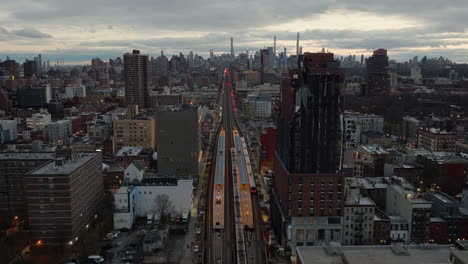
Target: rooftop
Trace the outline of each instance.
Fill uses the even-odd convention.
[[[53,160],[55,157],[55,152],[0,152],[0,160]]]
[[[447,263],[451,250],[451,246],[437,245],[432,247],[428,246],[423,247],[419,246],[408,246],[397,248],[390,246],[342,246],[333,251],[327,250],[327,247],[297,247],[297,254],[302,263],[327,264],[338,263],[359,264],[372,264],[376,263],[383,264],[408,263],[415,264],[440,263]],[[463,253],[464,251],[457,251]]]
[[[441,130],[440,128],[436,128],[432,127],[430,128],[420,128],[421,131],[425,131],[429,132],[433,134],[440,134],[451,135],[455,135],[455,133],[449,132],[445,130]]]
[[[49,125],[59,124],[63,124],[71,122],[70,120],[58,120],[54,122]]]
[[[372,144],[367,145],[362,145],[358,147],[360,148],[367,152],[371,154],[388,154],[388,153],[385,149],[378,145],[374,144]]]
[[[451,203],[458,204],[458,201],[446,194],[442,192],[438,191],[429,191],[427,192],[428,196],[432,196],[436,198],[436,199],[441,201],[444,203]]]
[[[59,175],[70,174],[79,168],[84,164],[95,157],[95,156],[100,154],[98,153],[79,153],[71,160],[66,161],[63,165],[59,166],[56,165],[55,162],[50,162],[43,166],[29,173],[29,174],[34,175]]]
[[[123,147],[114,155],[117,156],[137,156],[143,151],[143,147],[131,146],[133,147]]]
[[[351,196],[348,196],[345,202],[345,205],[350,206],[350,205],[369,206],[375,206],[375,202],[371,199],[367,197],[362,197],[359,195],[353,195],[355,196],[349,195]]]
[[[440,164],[459,163],[468,163],[468,160],[461,157],[457,156],[452,153],[446,152],[424,152],[422,153],[417,153],[417,155],[421,156],[434,161]]]

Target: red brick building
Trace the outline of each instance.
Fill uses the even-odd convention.
[[[274,127],[268,127],[266,130],[261,132],[260,137],[260,150],[261,156],[260,163],[260,167],[262,171],[268,170],[272,170],[274,161],[274,155],[276,147],[276,143],[277,129]]]
[[[439,244],[447,244],[448,242],[448,222],[439,217],[435,217],[430,219],[429,228],[429,239],[432,243]]]
[[[110,190],[115,190],[120,188],[122,183],[124,179],[124,168],[122,167],[110,167],[106,169],[105,168],[103,173],[104,181],[104,188]]]

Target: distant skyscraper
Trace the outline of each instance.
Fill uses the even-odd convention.
[[[35,60],[27,60],[23,65],[24,77],[28,78],[34,75],[38,76],[38,62]]]
[[[343,112],[342,107],[341,91],[344,83],[344,73],[332,53],[306,53],[299,57],[298,70],[291,70],[283,79],[281,85],[281,109],[277,125],[278,129],[277,146],[274,164],[275,175],[272,193],[272,223],[282,245],[290,244],[295,253],[295,247],[305,245],[305,241],[311,242],[315,245],[332,241],[341,242],[342,217],[344,212],[344,175],[339,173],[341,160],[341,144],[342,138],[340,116]]]
[[[284,68],[286,71],[288,67],[287,54],[287,49],[288,48],[284,47],[284,53],[283,57],[284,55],[283,60]]]
[[[361,64],[364,64],[364,56],[365,55],[361,54],[361,62],[360,60]]]
[[[263,84],[265,80],[265,72],[269,69],[270,59],[269,53],[268,49],[264,49],[260,50],[260,65],[261,79],[261,83]]]
[[[379,49],[374,51],[372,56],[368,58],[366,68],[367,66],[367,88],[366,95],[369,96],[388,95],[390,90],[390,83],[388,71],[388,61],[387,50],[383,49]]]
[[[296,48],[296,56],[298,62],[299,60],[299,39],[300,35],[298,31],[297,35]]]
[[[38,74],[42,74],[43,69],[42,68],[42,55],[40,54],[38,54],[38,66],[37,64],[38,69],[36,70],[38,70]]]
[[[268,50],[268,54],[269,58],[267,66],[268,66],[268,70],[271,70],[273,68],[274,64],[273,61],[274,63],[274,48],[272,47],[268,47],[267,50]]]
[[[210,60],[213,60],[214,58],[214,51],[212,50],[210,50]]]
[[[148,56],[144,55],[141,55],[139,50],[133,50],[132,54],[128,53],[124,54],[124,72],[125,90],[126,104],[136,104],[142,107],[146,107],[149,98],[148,93]]]
[[[272,63],[274,68],[276,68],[276,36],[274,36],[274,40],[273,55],[273,59]]]
[[[231,56],[233,59],[234,55],[234,50],[233,41],[233,37],[231,37]]]

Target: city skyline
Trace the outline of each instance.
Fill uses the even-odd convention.
[[[94,57],[116,57],[131,49],[140,49],[142,53],[157,56],[162,49],[167,54],[187,53],[191,50],[206,58],[211,49],[218,53],[230,53],[230,37],[234,37],[234,47],[236,55],[247,50],[256,51],[266,46],[273,46],[273,36],[277,36],[278,51],[285,45],[289,54],[295,54],[295,37],[297,32],[301,32],[301,45],[304,51],[317,52],[323,47],[338,55],[361,54],[369,56],[374,49],[383,48],[389,49],[389,59],[406,60],[415,56],[446,57],[457,62],[468,62],[468,34],[466,30],[466,7],[456,4],[462,1],[452,1],[454,8],[446,3],[411,1],[420,8],[412,9],[405,3],[379,1],[352,3],[345,1],[331,1],[324,3],[259,2],[251,3],[240,1],[194,3],[187,1],[160,4],[145,0],[140,0],[130,6],[123,2],[112,1],[112,7],[105,0],[98,3],[83,1],[78,3],[45,1],[40,3],[25,0],[14,3],[4,3],[0,16],[0,41],[2,48],[1,58],[9,57],[21,61],[42,52],[44,58],[53,61],[57,58],[64,58],[66,63],[82,63]]]

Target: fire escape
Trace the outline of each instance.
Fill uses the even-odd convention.
[[[364,222],[364,212],[362,211],[360,211],[355,213],[354,230],[354,245],[363,245],[364,230],[363,226]]]

